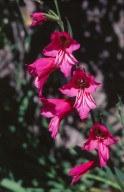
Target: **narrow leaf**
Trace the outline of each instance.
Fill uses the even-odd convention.
[[[70,23],[66,17],[67,25],[68,33],[69,33],[72,38],[73,36],[73,34],[72,29]]]

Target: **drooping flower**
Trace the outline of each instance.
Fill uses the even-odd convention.
[[[95,123],[89,133],[89,138],[84,145],[82,149],[84,149],[90,152],[91,151],[95,149],[99,150],[98,151],[100,162],[100,167],[101,167],[105,166],[110,156],[109,147],[111,145],[118,141],[107,129],[104,125],[97,123]]]
[[[51,36],[51,43],[43,49],[43,53],[45,56],[49,56],[57,58],[55,60],[56,66],[57,64],[59,68],[60,66],[60,69],[64,74],[66,77],[70,76],[71,72],[71,70],[72,66],[77,64],[78,62],[74,57],[72,54],[72,52],[80,48],[80,44],[78,43],[74,40],[72,38],[69,34],[65,32],[61,32],[55,31]]]
[[[34,83],[36,87],[37,87],[39,91],[39,95],[42,96],[42,89],[46,80],[51,73],[56,69],[55,60],[54,58],[40,58],[38,59],[33,63],[29,65],[27,63],[26,65],[30,75],[34,77],[35,77],[35,79]]]
[[[90,110],[96,108],[96,105],[94,100],[91,94],[92,93],[96,91],[96,88],[100,86],[100,83],[98,83],[95,81],[93,76],[91,75],[86,74],[81,68],[79,68],[75,70],[72,78],[69,83],[63,86],[60,90],[63,94],[65,94],[70,97],[75,97],[76,95],[76,100],[74,106],[77,110],[81,119],[83,119],[87,117]]]
[[[51,133],[52,138],[55,138],[58,132],[58,129],[62,119],[70,112],[73,110],[73,101],[72,101],[68,99],[49,99],[41,98],[39,99],[43,102],[44,106],[41,110],[41,114],[46,117],[48,118],[52,118],[51,120],[48,128]]]
[[[31,26],[36,26],[38,24],[48,20],[48,19],[45,14],[46,13],[40,12],[36,12],[30,15],[30,16],[32,20]]]
[[[72,185],[76,182],[84,175],[90,171],[91,169],[95,168],[98,164],[99,163],[95,160],[93,160],[88,162],[87,162],[83,164],[77,166],[73,168],[69,171],[68,175],[73,177],[72,180],[71,185]]]

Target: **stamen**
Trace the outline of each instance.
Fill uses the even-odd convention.
[[[103,140],[105,137],[105,132],[101,131],[98,126],[96,129],[95,127],[94,133],[96,138],[99,139]]]
[[[61,47],[64,48],[68,47],[70,43],[70,40],[64,36],[61,36],[60,39]]]
[[[78,87],[82,89],[87,88],[90,86],[88,80],[85,78],[81,78],[83,79],[78,79],[77,82]]]

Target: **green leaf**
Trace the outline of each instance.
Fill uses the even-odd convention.
[[[6,178],[4,179],[0,182],[0,184],[1,186],[13,192],[26,192],[26,191],[23,187],[19,186],[21,185],[17,183]]]
[[[115,166],[115,169],[116,173],[120,180],[122,180],[124,183],[124,173],[117,168]]]
[[[68,33],[69,33],[72,38],[73,36],[73,34],[72,29],[70,23],[66,17],[67,25]]]
[[[26,188],[26,192],[44,192],[44,190],[40,188]]]
[[[48,191],[50,192],[60,192],[60,189],[52,189],[50,190]]]
[[[115,166],[115,170],[117,175],[120,180],[124,182],[124,173],[121,171],[116,167]],[[112,179],[113,177],[113,175],[109,167],[106,166],[105,169],[107,173],[107,175],[110,176],[108,177]]]
[[[83,177],[90,179],[97,180],[95,181],[100,181],[108,185],[113,187],[114,188],[119,189],[121,188],[117,185],[119,184],[117,184],[111,180],[103,178],[104,177],[100,177],[93,174],[88,173]]]
[[[108,167],[111,171],[115,180],[119,186],[122,191],[123,192],[124,192],[124,187],[122,183],[122,182],[117,174],[116,170],[113,163],[112,159],[109,159],[107,166],[108,166]]]
[[[118,96],[117,111],[118,109],[119,118],[122,125],[122,132],[124,138],[124,123],[123,110],[123,104],[120,96]]]

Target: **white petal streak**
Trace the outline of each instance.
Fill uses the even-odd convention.
[[[66,77],[70,76],[71,72],[71,70],[72,66],[77,64],[78,62],[73,56],[73,55],[69,53],[64,50],[59,50],[57,56],[56,54],[55,65],[59,67],[62,72],[63,72]]]
[[[66,53],[67,58],[68,62],[70,65],[74,65],[78,63],[78,62],[74,57],[72,54]]]
[[[90,94],[85,92],[85,91],[81,89],[80,88],[76,97],[76,100],[74,106],[77,110],[81,119],[83,119],[87,117],[90,110],[91,109],[97,108],[96,107],[96,105],[91,95]]]
[[[82,100],[84,100],[83,97],[83,91],[81,90],[79,90],[77,96],[76,95],[76,100],[74,106],[75,108],[79,108],[81,106],[82,102]],[[83,102],[84,102],[84,101],[83,101]]]
[[[89,108],[93,109],[96,108],[96,105],[94,100],[91,94],[89,93],[85,93],[86,97],[86,102]]]
[[[56,54],[55,64],[58,66],[60,66],[62,63],[65,56],[65,52],[61,50],[59,50],[57,56]]]

